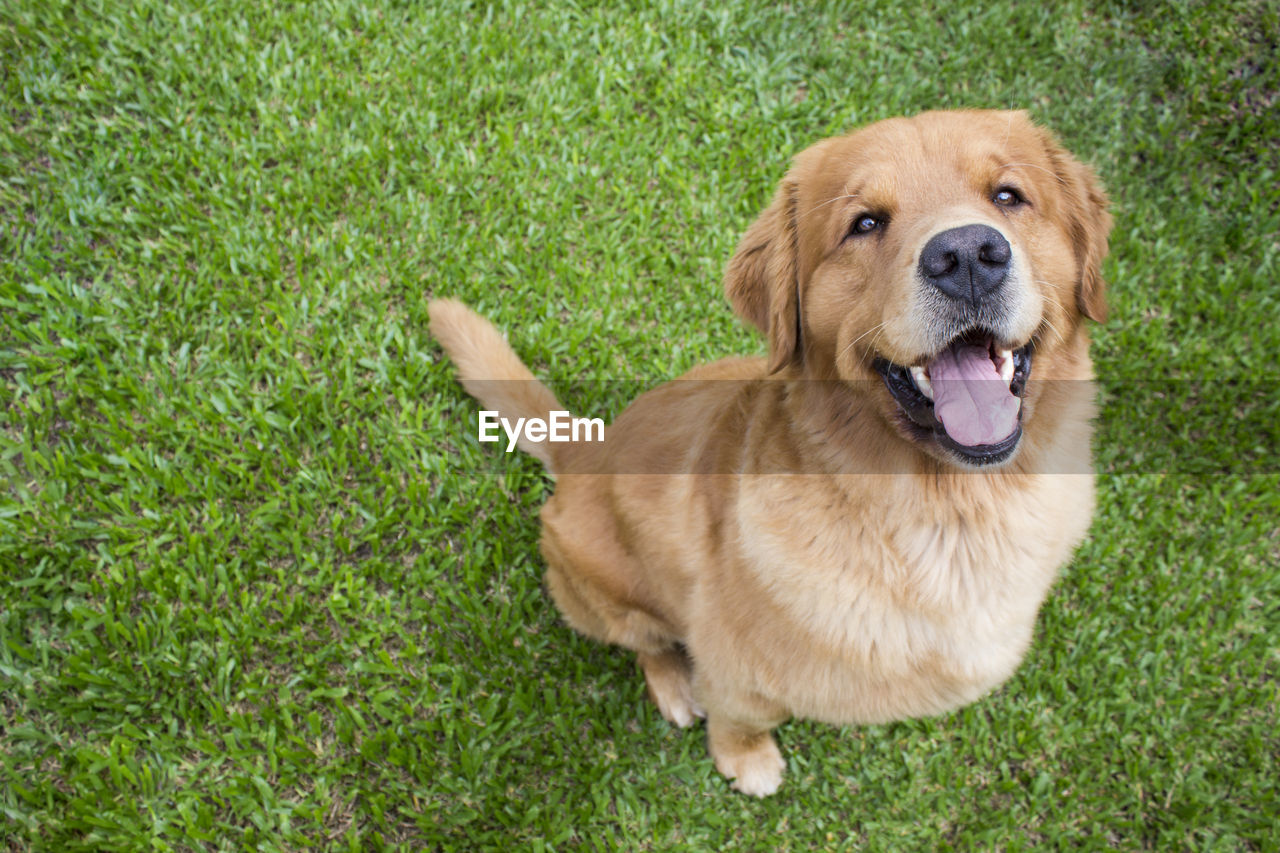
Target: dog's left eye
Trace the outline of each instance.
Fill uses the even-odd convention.
[[[1026,202],[1018,190],[1008,186],[997,189],[991,200],[997,205],[1004,207],[1013,207]]]
[[[864,214],[856,218],[849,232],[851,236],[863,235],[881,228],[884,224],[883,220],[871,215]]]

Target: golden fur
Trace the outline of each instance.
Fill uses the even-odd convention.
[[[840,723],[873,723],[945,711],[978,698],[1013,673],[1030,641],[1037,610],[1060,567],[1087,531],[1093,507],[1088,383],[1091,373],[1085,317],[1101,320],[1105,311],[1100,265],[1110,224],[1105,198],[1092,173],[1019,112],[939,112],[881,122],[847,136],[820,142],[798,156],[769,207],[747,232],[727,268],[725,290],[736,311],[766,334],[768,359],[730,359],[701,367],[667,384],[642,395],[608,428],[603,444],[520,444],[558,475],[556,491],[541,513],[548,589],[568,623],[585,635],[636,650],[652,696],[664,717],[682,727],[705,715],[714,764],[743,792],[764,796],[777,789],[785,765],[770,730],[793,715]],[[1008,238],[1014,258],[1003,302],[1001,340],[1034,345],[1035,363],[1021,406],[1022,441],[1010,460],[977,472],[911,426],[871,365],[877,357],[909,367],[947,346],[946,331],[916,270],[923,244],[944,229],[972,223],[987,224]],[[430,304],[431,330],[457,363],[465,387],[506,417],[543,417],[560,404],[527,370],[490,323],[451,299]],[[887,223],[870,238],[850,237],[850,223],[870,210]],[[993,192],[1014,185],[1028,203],[1011,208],[993,204]]]

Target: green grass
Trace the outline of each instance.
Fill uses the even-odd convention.
[[[1277,849],[1280,466],[1277,461],[1280,248],[1280,24],[1274,3],[953,2],[923,13],[912,3],[643,5],[326,2],[280,8],[261,2],[0,0],[0,828],[11,849],[607,849],[774,850],[975,848]],[[577,411],[615,412],[625,396],[595,378],[651,385],[703,360],[762,348],[723,304],[718,278],[739,234],[763,206],[790,156],[815,139],[884,116],[952,106],[1026,107],[1101,173],[1115,202],[1110,323],[1097,330],[1095,356],[1107,392],[1099,429],[1100,507],[1092,533],[1046,604],[1029,659],[1008,684],[977,704],[941,718],[854,729],[793,722],[778,730],[790,773],[780,795],[762,802],[731,794],[706,755],[702,730],[673,731],[648,703],[630,655],[580,639],[560,623],[542,591],[536,512],[551,488],[536,462],[473,441],[476,408],[425,331],[427,297],[457,295],[495,319]]]

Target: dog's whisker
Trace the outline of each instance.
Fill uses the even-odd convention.
[[[869,346],[869,349],[874,352],[876,344],[879,338],[887,325],[887,322],[879,324],[876,333]]]
[[[1048,327],[1057,337],[1062,338],[1063,336],[1061,332],[1047,315],[1041,318],[1042,324]],[[1062,303],[1045,293],[1044,298],[1052,304],[1061,312],[1065,314],[1065,309]]]
[[[1048,294],[1044,294],[1043,297],[1061,310],[1065,310],[1063,305],[1055,296]],[[1044,284],[1049,285],[1049,282],[1038,282]]]
[[[868,330],[855,339],[848,345],[844,349],[841,353],[842,356],[851,351],[855,345],[869,334],[880,331],[889,321],[887,320]]]
[[[1047,173],[1053,177],[1058,183],[1063,184],[1067,183],[1064,179],[1052,170],[1037,164],[1017,162],[1009,162],[1001,165],[999,168],[1026,167],[1038,169]]]
[[[799,219],[803,219],[825,207],[842,200],[849,199],[855,199],[858,197],[853,194],[840,195],[819,204],[800,214]]]
[[[1049,293],[1044,293],[1042,297],[1052,304],[1063,316],[1067,313],[1065,307],[1061,301]],[[1053,330],[1055,334],[1061,335],[1050,319],[1046,316],[1043,321]],[[1061,291],[1061,288],[1050,282],[1036,279],[1037,283],[1041,283],[1053,289]]]

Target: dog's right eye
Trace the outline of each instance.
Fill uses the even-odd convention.
[[[875,231],[883,226],[884,221],[870,214],[863,214],[855,219],[849,233],[850,236],[854,236],[863,235]]]

